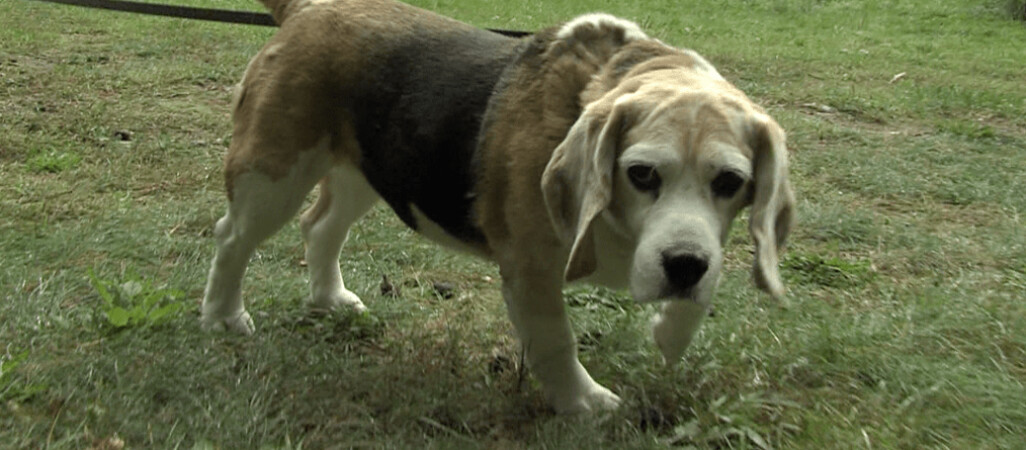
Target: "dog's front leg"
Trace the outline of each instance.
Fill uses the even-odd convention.
[[[608,389],[595,382],[578,360],[576,342],[567,316],[562,298],[562,281],[560,271],[545,271],[532,268],[508,270],[503,268],[503,293],[510,317],[526,352],[528,367],[541,384],[547,400],[560,413],[577,413],[613,409],[620,403],[620,399]]]
[[[678,301],[665,303],[660,313],[653,318],[652,327],[655,341],[663,356],[666,363],[671,366],[676,365],[694,337],[703,318],[708,315],[709,307],[706,302]]]

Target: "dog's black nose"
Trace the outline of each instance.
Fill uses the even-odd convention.
[[[698,283],[708,269],[708,259],[689,251],[673,250],[667,250],[662,253],[664,272],[673,289],[679,291],[685,291],[691,288]]]

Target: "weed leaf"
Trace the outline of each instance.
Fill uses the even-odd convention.
[[[130,318],[128,311],[120,307],[114,307],[107,310],[106,313],[109,323],[116,328],[119,328],[127,326]]]
[[[112,306],[114,302],[114,297],[106,287],[104,283],[97,278],[93,269],[89,269],[88,274],[91,283],[94,288],[97,292],[101,298],[108,306]]]

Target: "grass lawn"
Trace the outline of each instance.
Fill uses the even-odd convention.
[[[363,297],[371,313],[309,317],[301,304],[307,292],[298,228],[293,224],[259,249],[244,289],[259,331],[252,337],[200,333],[197,310],[213,250],[212,226],[226,206],[220,164],[230,136],[230,88],[274,29],[150,17],[15,0],[0,1],[0,448],[661,448],[1026,448],[1026,36],[1022,0],[710,0],[672,1],[417,0],[414,4],[484,27],[533,30],[596,9],[631,18],[665,42],[697,50],[778,119],[789,133],[793,179],[799,200],[799,222],[781,266],[793,307],[782,309],[749,283],[751,241],[739,225],[727,247],[727,267],[709,319],[677,368],[665,368],[647,330],[652,308],[635,305],[624,293],[576,286],[566,291],[585,366],[626,401],[621,410],[599,417],[559,417],[545,406],[538,387],[520,368],[519,350],[505,316],[496,268],[470,257],[443,250],[410,232],[382,206],[355,227],[342,262],[348,286]],[[258,10],[253,0],[192,0],[178,4]],[[451,284],[451,296],[436,292],[435,283]],[[382,292],[383,275],[400,291]]]

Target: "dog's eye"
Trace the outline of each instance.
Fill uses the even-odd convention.
[[[653,191],[659,188],[661,184],[661,179],[658,173],[654,167],[646,165],[634,165],[627,168],[627,174],[632,184],[640,191]]]
[[[712,191],[717,197],[732,198],[743,185],[745,180],[741,176],[734,172],[730,171],[721,172],[711,183]]]

